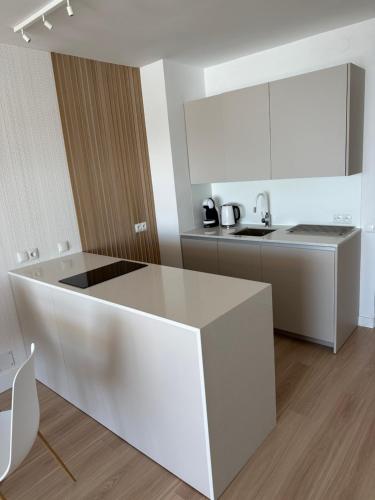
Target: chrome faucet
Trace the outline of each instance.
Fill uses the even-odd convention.
[[[254,208],[253,209],[254,213],[258,213],[257,212],[258,201],[260,197],[262,200],[261,221],[268,228],[271,224],[271,220],[270,207],[268,193],[266,192],[261,192],[257,194]]]

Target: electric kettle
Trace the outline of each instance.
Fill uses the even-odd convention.
[[[230,227],[236,225],[236,224],[240,217],[240,209],[238,205],[237,205],[229,203],[221,205],[221,225],[225,227]]]

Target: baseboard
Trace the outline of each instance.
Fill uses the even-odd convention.
[[[13,368],[0,373],[0,394],[12,388],[13,380],[17,371],[19,367],[17,366]]]
[[[358,321],[358,325],[364,327],[371,328],[375,328],[375,318],[368,317],[364,316],[359,316]]]
[[[315,338],[300,334],[297,334],[283,330],[278,329],[274,329],[274,332],[279,334],[293,338],[298,340],[305,341],[312,343],[318,344],[325,347],[332,349],[334,348],[334,343],[330,342],[324,340],[316,339]]]

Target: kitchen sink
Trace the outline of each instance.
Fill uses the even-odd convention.
[[[266,235],[275,231],[275,229],[257,228],[252,228],[248,227],[232,233],[230,234],[237,236],[256,236],[261,237]]]

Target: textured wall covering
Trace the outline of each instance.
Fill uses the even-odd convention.
[[[10,349],[14,351],[17,363],[23,360],[24,353],[15,308],[7,275],[8,270],[17,266],[15,253],[20,250],[38,247],[40,252],[40,259],[44,260],[58,255],[56,243],[62,240],[69,240],[72,252],[80,251],[81,247],[68,170],[51,61],[49,53],[15,47],[0,45],[0,263],[0,352]],[[0,378],[0,392],[4,383],[4,376]]]
[[[52,58],[69,167],[83,248],[88,251],[106,255],[158,263],[160,258],[146,136],[139,69],[53,53]],[[135,233],[134,224],[147,221],[147,232]]]

